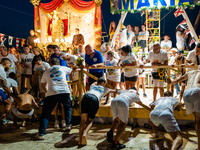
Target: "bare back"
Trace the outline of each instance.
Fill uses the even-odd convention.
[[[22,110],[28,110],[32,109],[32,106],[34,99],[32,95],[24,93],[25,94],[21,94],[17,96],[20,98],[20,102],[19,100],[17,104],[19,109]]]

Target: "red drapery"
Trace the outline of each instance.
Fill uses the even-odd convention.
[[[64,3],[64,1],[62,0],[52,0],[51,2],[47,3],[40,3],[40,8],[47,13],[50,13],[57,8],[60,8]]]
[[[70,0],[69,3],[72,7],[80,11],[86,11],[91,9],[95,6],[95,2],[93,1],[85,2],[87,1],[77,0]]]

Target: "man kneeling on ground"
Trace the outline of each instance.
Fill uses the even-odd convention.
[[[102,97],[112,91],[117,91],[115,90],[111,90],[107,88],[104,88],[106,84],[106,82],[104,78],[102,77],[100,77],[97,82],[97,86],[96,83],[94,83],[90,86],[90,90],[83,96],[81,103],[81,120],[79,130],[79,145],[87,145],[87,142],[86,137],[89,131],[92,126],[93,120],[99,108],[101,97]],[[85,124],[86,124],[86,128],[85,128]],[[84,127],[85,129],[85,133],[84,131]]]
[[[159,126],[161,124],[169,134],[170,134],[174,141],[173,142],[171,150],[177,150],[181,146],[183,142],[182,137],[180,131],[180,129],[176,120],[174,117],[174,109],[179,107],[180,105],[180,101],[179,103],[178,99],[172,97],[172,93],[168,91],[164,93],[164,97],[162,97],[156,100],[155,102],[151,103],[151,107],[153,110],[150,114],[150,118],[152,127],[155,134],[155,139],[158,139],[159,136],[156,125],[157,126]],[[160,138],[161,140],[161,137]]]
[[[112,146],[113,149],[120,149],[125,148],[125,145],[119,143],[119,140],[125,129],[127,121],[128,123],[129,110],[129,106],[131,106],[133,102],[135,102],[140,105],[149,110],[150,112],[150,108],[142,103],[140,100],[140,99],[137,94],[137,91],[135,87],[132,87],[128,90],[120,90],[116,93],[118,93],[118,96],[113,99],[111,103],[111,109],[114,121],[113,120],[112,126],[110,130],[107,134],[107,141],[113,143]],[[113,138],[113,132],[114,132],[117,127],[117,133],[114,139]]]

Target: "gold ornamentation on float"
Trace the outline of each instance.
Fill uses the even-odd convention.
[[[97,5],[97,7],[102,4],[102,0],[93,0]]]
[[[70,0],[62,0],[66,3]]]
[[[30,0],[31,3],[35,6],[39,6],[41,0]]]

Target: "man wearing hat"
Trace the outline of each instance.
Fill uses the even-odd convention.
[[[174,65],[178,65],[185,66],[186,62],[186,58],[184,56],[184,51],[182,50],[178,50],[177,52],[177,56],[175,58],[174,64],[171,66],[174,67]],[[185,81],[181,82],[180,85],[181,87],[179,100],[181,101],[183,94],[183,93],[185,89]],[[177,68],[178,72],[177,75],[178,79],[179,77],[184,75],[186,73],[186,69],[184,68]],[[173,86],[172,84],[171,86]]]

